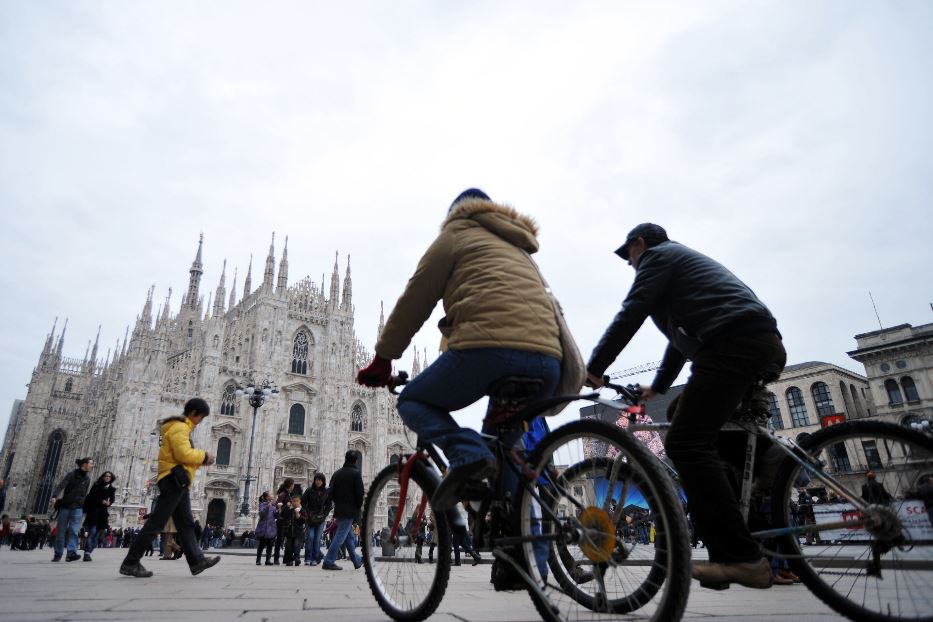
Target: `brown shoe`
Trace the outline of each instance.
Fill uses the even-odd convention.
[[[794,583],[801,583],[801,578],[791,571],[786,569],[782,569],[777,571],[777,576],[782,578],[791,580]]]
[[[767,559],[763,558],[755,562],[694,564],[692,570],[693,578],[699,580],[702,587],[720,590],[727,589],[731,583],[737,583],[746,587],[761,589],[771,588],[772,580],[770,563]]]
[[[783,577],[779,574],[777,574],[772,577],[772,581],[773,585],[793,585],[794,583],[793,579]]]

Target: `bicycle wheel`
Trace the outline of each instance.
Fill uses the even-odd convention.
[[[536,608],[546,621],[598,620],[642,609],[654,621],[680,620],[685,608],[690,586],[690,550],[685,513],[671,481],[655,456],[635,438],[618,428],[597,421],[585,420],[564,425],[544,438],[527,462],[541,477],[521,488],[518,515],[525,567],[541,591],[529,590]],[[654,544],[649,543],[651,522],[655,530]]]
[[[399,508],[400,480],[400,465],[390,465],[382,470],[372,482],[364,504],[362,532],[366,534],[381,533],[381,544],[377,548],[370,538],[363,538],[363,557],[367,580],[373,594],[383,611],[394,620],[401,622],[420,622],[434,613],[444,594],[448,583],[450,570],[450,528],[443,513],[434,516],[435,525],[434,536],[436,545],[434,561],[427,558],[428,545],[419,543],[406,529],[417,520],[422,499],[429,499],[436,484],[422,471],[414,468],[409,479],[404,507]],[[395,515],[400,511],[399,528],[394,539],[389,537]],[[432,510],[428,503],[420,520],[428,521]]]
[[[814,594],[839,613],[858,621],[933,620],[933,596],[929,589],[933,582],[933,529],[916,493],[919,477],[933,473],[933,441],[930,437],[898,425],[875,421],[853,421],[821,429],[802,444],[808,454],[821,461],[824,472],[831,476],[849,492],[848,497],[861,498],[867,472],[872,471],[891,499],[883,502],[878,493],[868,493],[877,502],[862,514],[843,498],[839,503],[815,504],[811,507],[816,524],[864,518],[869,524],[855,528],[829,529],[807,536],[816,538],[815,544],[801,545],[798,533],[786,535],[776,539],[780,552],[790,556],[788,564]],[[794,502],[798,497],[795,488],[811,488],[823,485],[816,477],[808,482],[802,466],[789,458],[782,463],[776,478],[771,498],[782,501],[772,504],[772,520],[775,528],[795,526]]]

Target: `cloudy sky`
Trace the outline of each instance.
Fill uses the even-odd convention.
[[[102,355],[134,320],[152,283],[161,302],[171,286],[176,310],[201,231],[205,236],[203,291],[214,290],[224,260],[243,277],[251,252],[260,268],[275,230],[277,255],[287,234],[291,280],[330,273],[338,250],[342,273],[351,254],[357,334],[372,347],[382,299],[390,309],[456,194],[473,185],[535,217],[541,226],[539,263],[562,301],[583,352],[588,355],[631,283],[633,272],[611,252],[638,221],[661,222],[673,238],[710,254],[746,280],[773,310],[785,337],[790,363],[821,359],[863,372],[844,352],[855,348],[854,335],[879,327],[867,292],[873,292],[883,325],[931,322],[931,217],[933,4],[926,2],[539,2],[52,2],[0,1],[0,284],[1,289],[0,430],[4,430],[12,399],[21,398],[54,317],[69,318],[65,355],[80,357],[101,324]],[[649,324],[616,362],[616,370],[659,359],[665,342]],[[434,351],[439,340],[431,320],[415,339],[418,346]]]

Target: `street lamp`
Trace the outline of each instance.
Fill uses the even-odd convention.
[[[257,412],[267,398],[278,394],[279,391],[275,384],[268,380],[264,380],[258,387],[251,380],[245,388],[238,386],[235,392],[238,397],[246,396],[253,409],[253,413],[247,466],[243,496],[239,514],[243,517],[249,517],[250,486],[252,479],[251,473],[254,435]]]
[[[930,421],[925,419],[918,421],[912,421],[909,426],[914,430],[923,433],[928,433],[930,430]]]

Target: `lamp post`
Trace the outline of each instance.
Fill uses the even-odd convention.
[[[929,433],[930,429],[930,420],[923,419],[919,421],[914,421],[910,423],[910,427],[914,430],[923,433]]]
[[[258,410],[264,403],[267,398],[278,394],[278,388],[270,380],[265,380],[257,387],[251,380],[246,388],[237,387],[236,392],[237,397],[246,395],[253,411],[247,466],[244,491],[239,513],[240,517],[249,517],[250,484],[252,480],[251,471],[255,426]]]

